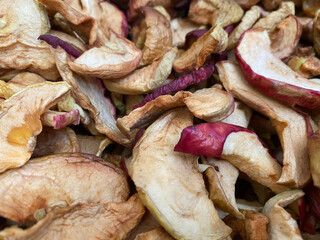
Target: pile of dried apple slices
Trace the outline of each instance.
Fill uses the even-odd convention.
[[[170,240],[175,239],[194,240],[263,240],[320,239],[320,77],[320,7],[320,2],[315,0],[91,0],[2,0],[0,6],[0,240],[43,240],[77,239]]]

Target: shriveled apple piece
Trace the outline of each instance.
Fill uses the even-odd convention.
[[[55,154],[61,153],[78,152],[80,151],[80,149],[76,134],[71,128],[67,128],[56,130],[49,127],[44,127],[42,131],[37,138],[37,143],[32,155],[32,157],[40,157]]]
[[[281,0],[262,0],[262,4],[264,8],[268,11],[274,10],[274,9],[278,8],[279,4],[280,6]]]
[[[311,43],[313,42],[313,22],[314,24],[313,18],[305,17],[297,17],[298,20],[302,28],[302,33],[301,38]]]
[[[279,137],[284,153],[284,165],[282,171],[282,175],[278,182],[289,186],[298,187],[302,186],[308,182],[310,178],[310,169],[307,148],[307,126],[304,117],[300,114],[278,101],[268,97],[258,91],[246,81],[240,68],[235,63],[226,61],[217,64],[220,79],[226,89],[243,102],[255,110],[270,118],[278,133]]]
[[[101,155],[105,148],[113,142],[108,138],[101,136],[91,136],[77,135],[77,139],[79,144],[80,150],[80,152],[85,153],[96,155],[96,156],[101,157]]]
[[[27,86],[39,83],[42,83],[46,81],[44,78],[37,74],[28,72],[22,72],[20,73],[19,73],[9,80],[8,83],[10,83],[18,85],[22,87],[27,87]]]
[[[0,81],[0,97],[6,99],[10,98],[11,96],[25,88],[18,85],[11,83],[7,83],[1,80]]]
[[[314,19],[313,26],[313,41],[315,50],[318,55],[320,55],[320,11],[317,11]]]
[[[195,42],[206,33],[210,30],[206,29],[196,29],[198,30],[194,30],[190,32],[185,36],[185,40],[184,49],[187,49],[188,50],[194,42]]]
[[[199,25],[194,23],[187,19],[183,18],[176,18],[172,20],[171,21],[170,23],[172,35],[172,46],[177,47],[183,47],[183,46],[185,42],[185,38],[188,33],[199,28],[200,27]]]
[[[216,87],[209,88],[205,88],[198,90],[193,94],[185,97],[184,102],[187,107],[195,116],[208,122],[212,122],[219,121],[229,116],[234,110],[234,100],[232,95]]]
[[[235,2],[236,2],[244,9],[248,9],[252,7],[254,5],[260,1],[261,0],[235,0]]]
[[[259,28],[261,27],[267,30],[268,32],[269,33],[273,31],[276,27],[279,22],[280,22],[285,18],[290,15],[294,15],[295,13],[295,6],[293,2],[281,2],[279,7],[278,10],[272,12],[265,17],[259,20],[253,27],[254,28]]]
[[[252,113],[252,109],[246,105],[236,100],[234,102],[234,110],[231,115],[226,118],[222,120],[222,122],[239,126],[246,128],[247,128],[251,119]]]
[[[290,56],[295,50],[298,43],[300,39],[302,32],[302,28],[298,20],[294,15],[290,15],[279,23],[276,27],[274,31],[270,34],[271,46],[271,50],[274,56],[278,57],[279,59],[283,59]]]
[[[107,89],[110,91],[122,94],[138,94],[147,93],[167,83],[166,80],[171,72],[172,66],[177,53],[177,48],[169,48],[166,52],[160,59],[155,61],[151,64],[142,68],[136,70],[129,75],[123,77],[118,79],[102,80]]]
[[[303,77],[306,78],[312,78],[320,75],[320,59],[317,58],[313,56],[301,57],[295,56],[288,62],[288,66],[293,70]]]
[[[109,99],[106,98],[104,94],[104,89],[101,83],[98,79],[87,77],[81,77],[77,75],[72,72],[67,64],[67,55],[65,51],[58,47],[54,52],[55,52],[57,66],[63,80],[69,83],[72,87],[72,93],[77,103],[83,108],[89,111],[91,116],[94,120],[95,124],[95,128],[101,133],[107,135],[111,139],[123,145],[130,146],[130,140],[120,132],[116,125],[116,121],[114,117],[115,112],[115,108]]]
[[[316,13],[317,11],[320,7],[320,2],[316,0],[303,0],[302,3],[302,7],[303,11],[307,16],[312,17],[312,18],[316,16]]]
[[[230,229],[224,225],[219,218],[213,205],[207,194],[202,176],[198,169],[196,156],[179,153],[173,151],[174,146],[178,140],[180,131],[185,127],[192,124],[192,115],[185,109],[180,108],[169,112],[163,115],[148,128],[133,149],[133,159],[129,169],[129,173],[135,184],[142,201],[147,207],[163,227],[174,237],[180,239],[222,239],[226,237],[230,234]]]
[[[54,30],[50,30],[48,33],[48,35],[54,36],[59,38],[60,39],[76,48],[77,50],[81,52],[85,52],[87,49],[86,45],[81,41],[79,39],[68,34],[63,32]]]
[[[174,151],[221,158],[228,161],[240,170],[245,173],[252,179],[268,187],[275,192],[280,192],[287,188],[277,185],[277,181],[280,177],[281,173],[281,167],[275,159],[269,154],[268,149],[265,148],[260,141],[257,135],[245,128],[220,122],[213,123],[206,123],[200,124],[186,128],[182,131],[180,139],[174,148]]]
[[[309,81],[293,71],[284,63],[274,55],[272,53],[270,46],[270,40],[265,30],[261,29],[256,29],[252,30],[249,30],[243,34],[236,49],[236,57],[243,72],[248,82],[260,91],[269,96],[287,102],[293,106],[297,105],[310,108],[320,108],[320,84]]]
[[[44,126],[50,126],[54,128],[55,129],[59,129],[64,128],[70,125],[78,125],[80,122],[80,117],[79,110],[76,109],[69,112],[61,112],[49,110],[42,115],[41,117],[41,121]]]
[[[50,26],[48,18],[44,8],[38,1],[20,0],[3,0],[1,3],[3,11],[1,15],[0,44],[0,69],[16,69],[20,70],[27,69],[30,71],[38,73],[50,80],[56,80],[59,76],[55,65],[54,58],[46,44],[39,41],[37,39],[39,35],[44,34],[50,29]]]
[[[92,155],[76,153],[61,154],[48,156],[31,160],[29,163],[20,168],[7,171],[0,176],[0,200],[2,203],[0,207],[0,215],[4,217],[23,224],[25,220],[32,217],[33,213],[38,209],[50,210],[55,204],[63,202],[68,206],[80,203],[94,203],[121,202],[126,200],[129,194],[129,189],[125,173],[119,168],[114,165]]]
[[[261,8],[257,6],[252,6],[245,14],[242,19],[240,24],[232,31],[228,38],[228,41],[227,50],[230,50],[234,48],[240,38],[241,34],[252,27],[256,21],[260,18],[261,14]]]
[[[213,201],[214,205],[224,211],[229,213],[238,218],[244,218],[244,215],[241,213],[239,211],[236,204],[235,193],[235,184],[237,180],[239,173],[238,169],[228,162],[223,160],[217,160],[213,158],[206,158],[208,159],[203,159],[203,163],[212,167],[209,167],[205,170],[205,174],[208,180],[209,186],[209,198]]]
[[[241,210],[241,212],[245,217],[244,219],[240,219],[230,215],[226,216],[223,220],[228,226],[232,228],[233,232],[232,230],[231,236],[233,240],[236,237],[241,237],[241,239],[250,240],[268,240],[267,225],[269,221],[267,217],[260,213],[254,211],[248,210]]]
[[[135,239],[136,240],[174,240],[163,228],[159,227],[147,232],[138,234]]]
[[[144,212],[144,208],[137,194],[125,202],[114,202],[99,204],[78,204],[74,206],[57,209],[47,213],[47,215],[41,220],[30,228],[24,230],[15,226],[5,229],[0,232],[0,236],[4,239],[15,239],[26,240],[30,239],[37,240],[66,239],[77,239],[81,240],[92,239],[108,239],[112,240],[121,239],[125,239],[126,237],[143,216]]]
[[[241,19],[243,15],[243,11],[241,7],[233,0],[192,0],[190,6],[188,14],[188,18],[192,21],[201,24],[206,24],[204,25],[211,24],[212,26],[219,25],[224,28],[229,25],[237,22]],[[232,14],[229,13],[232,8]]]
[[[313,181],[314,186],[320,188],[320,132],[318,131],[317,130],[308,140],[308,150],[310,158],[310,162],[311,174]]]
[[[304,193],[300,188],[295,190],[289,190],[281,193],[275,196],[269,200],[265,205],[262,213],[269,218],[269,223],[267,227],[267,231],[269,235],[269,239],[273,240],[280,239],[294,239],[298,239],[302,240],[302,238],[297,223],[291,216],[284,208],[285,207],[296,200],[304,195]]]
[[[0,117],[0,124],[2,127],[0,133],[0,140],[1,144],[0,153],[0,173],[11,168],[15,168],[21,166],[28,161],[35,147],[36,141],[36,136],[42,131],[42,125],[39,116],[63,98],[69,91],[70,87],[67,83],[61,82],[53,83],[47,82],[30,86],[16,94],[1,104]]]
[[[218,53],[224,51],[227,45],[228,39],[228,34],[218,25],[214,26],[207,32],[201,37],[194,42],[188,50],[184,52],[176,59],[175,59],[173,67],[176,72],[181,72],[190,71],[195,69],[198,70],[205,62],[207,57],[212,53]]]

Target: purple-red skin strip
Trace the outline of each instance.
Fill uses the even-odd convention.
[[[53,117],[54,123],[54,129],[61,129],[66,127],[71,124],[75,125],[79,125],[80,121],[80,114],[78,109],[74,109],[62,115],[56,115]],[[73,122],[67,122],[65,121],[68,116],[69,115],[73,116]]]
[[[77,58],[81,56],[82,54],[81,52],[68,43],[57,37],[52,35],[41,35],[37,38],[40,40],[42,40],[46,42],[54,48],[56,49],[59,46],[63,49],[69,54],[75,58]]]
[[[197,29],[199,30],[194,30],[189,32],[185,37],[185,49],[188,49],[195,41],[201,37],[207,32],[209,31],[206,29]]]

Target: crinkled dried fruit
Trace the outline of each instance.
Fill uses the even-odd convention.
[[[79,110],[75,109],[68,112],[61,112],[49,110],[44,113],[41,117],[41,121],[44,126],[49,126],[54,128],[55,129],[61,129],[66,127],[70,125],[78,125],[80,122],[80,117]]]
[[[320,143],[320,132],[318,131],[317,130],[308,140],[308,150],[310,158],[310,162],[311,174],[313,181],[314,185],[319,188],[320,188]]]
[[[226,48],[228,40],[228,36],[226,32],[218,25],[213,27],[201,37],[194,42],[191,46],[176,59],[175,59],[173,67],[176,72],[181,72],[190,71],[195,69],[197,70],[205,63],[206,59],[210,54],[215,53],[223,52]]]
[[[22,87],[27,87],[27,86],[39,83],[42,83],[46,81],[46,80],[39,75],[34,73],[26,72],[21,72],[16,75],[7,82],[18,85]]]
[[[173,237],[187,239],[218,239],[227,237],[230,233],[230,229],[224,225],[219,218],[215,209],[207,194],[202,176],[198,171],[196,156],[188,155],[181,153],[174,152],[173,148],[177,141],[181,130],[185,127],[192,124],[192,115],[185,109],[180,108],[169,112],[163,115],[149,127],[133,149],[133,159],[129,169],[129,173],[135,184],[142,201],[161,224]]]
[[[185,37],[185,41],[184,48],[188,50],[194,42],[195,42],[206,33],[208,32],[208,29],[196,29],[198,30],[194,30],[188,33]]]
[[[200,27],[198,24],[194,23],[187,19],[183,18],[174,18],[176,19],[172,19],[170,23],[172,35],[172,46],[177,47],[182,47],[185,43],[185,38],[188,33],[199,28]]]
[[[320,11],[317,11],[316,15],[314,19],[313,28],[313,37],[314,47],[317,54],[320,55]]]
[[[147,232],[138,234],[135,239],[136,240],[174,240],[163,228],[159,227]]]
[[[251,119],[252,113],[252,109],[246,105],[239,101],[235,100],[234,103],[234,111],[226,118],[222,120],[222,122],[231,124],[247,128]]]
[[[113,142],[110,139],[103,136],[93,136],[77,135],[77,139],[79,144],[80,150],[80,152],[85,153],[96,155],[96,156],[101,157],[101,155],[105,148]]]
[[[63,41],[71,45],[79,51],[81,52],[85,52],[87,49],[86,45],[81,41],[77,38],[71,35],[64,32],[53,30],[52,29],[46,34],[57,37]]]
[[[244,9],[248,9],[260,1],[261,0],[235,0],[235,2],[236,2]]]
[[[1,104],[0,117],[0,126],[1,124],[0,139],[1,144],[0,153],[0,173],[8,169],[19,167],[29,160],[36,144],[36,137],[42,130],[42,125],[40,119],[40,115],[42,114],[59,101],[69,92],[70,87],[67,83],[61,82],[54,83],[46,82],[27,87]]]
[[[235,63],[228,61],[217,63],[217,66],[220,79],[226,89],[243,102],[255,110],[270,118],[277,131],[284,153],[282,175],[278,182],[284,184],[295,187],[301,187],[309,181],[310,177],[310,169],[307,148],[307,124],[303,116],[280,102],[274,99],[268,97],[259,92],[246,81],[240,68]]]
[[[308,16],[311,17],[315,17],[316,13],[316,12],[320,7],[320,2],[316,0],[303,0],[302,3],[303,12]]]
[[[320,75],[320,59],[317,58],[313,56],[310,56],[302,57],[295,56],[287,63],[289,67],[300,75],[305,78],[312,78]]]
[[[282,0],[262,0],[262,4],[265,9],[269,11],[276,9],[280,5],[281,1]]]
[[[68,239],[77,239],[81,240],[92,239],[108,239],[112,240],[121,239],[125,239],[133,228],[139,223],[145,211],[140,199],[136,194],[131,197],[127,202],[115,202],[96,204],[78,204],[74,206],[57,209],[47,213],[47,215],[41,220],[30,228],[24,230],[15,226],[4,230],[0,234],[3,239],[17,239],[26,240],[30,239],[37,240]]]
[[[298,20],[302,28],[302,39],[307,40],[307,41],[312,43],[313,41],[313,18],[305,17],[297,17]]]

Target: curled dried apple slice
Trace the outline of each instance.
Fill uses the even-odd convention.
[[[185,38],[188,33],[199,28],[200,27],[199,25],[194,23],[187,19],[183,18],[176,18],[172,20],[171,21],[170,23],[172,35],[172,46],[177,47],[183,47],[183,46],[185,43]]]
[[[147,232],[138,234],[134,240],[168,240],[174,240],[163,228],[159,227]]]
[[[130,140],[124,135],[119,130],[116,125],[116,121],[114,117],[115,112],[115,108],[109,99],[106,98],[104,94],[104,89],[101,83],[98,79],[87,77],[82,77],[73,73],[67,64],[67,55],[65,51],[58,47],[54,52],[55,52],[57,67],[64,81],[68,82],[72,87],[72,93],[77,103],[83,108],[89,111],[91,116],[94,120],[95,124],[95,128],[101,133],[107,135],[111,139],[123,145],[130,146]]]
[[[0,173],[11,168],[15,168],[21,166],[28,161],[35,147],[36,141],[36,136],[42,131],[42,125],[40,119],[40,115],[58,102],[70,91],[70,87],[67,83],[61,82],[54,83],[46,82],[27,87],[1,104],[0,121],[2,128],[0,132],[0,140],[1,144],[0,153]]]
[[[222,120],[222,122],[232,124],[246,128],[247,128],[251,119],[252,115],[252,109],[246,105],[236,100],[234,102],[234,110],[231,114],[231,115],[226,118]]]
[[[80,150],[80,152],[85,153],[96,155],[96,156],[101,157],[101,155],[105,148],[113,142],[110,139],[103,136],[91,136],[77,135],[77,139],[79,144]]]
[[[272,53],[270,46],[270,40],[266,31],[262,29],[253,29],[245,32],[242,36],[236,48],[236,57],[241,68],[248,82],[260,91],[269,96],[288,103],[293,106],[297,105],[310,108],[320,108],[320,84],[307,80],[292,70]]]
[[[50,126],[54,128],[55,129],[59,129],[64,128],[70,125],[78,125],[80,122],[80,117],[79,110],[75,109],[68,112],[60,112],[49,110],[42,115],[41,117],[41,121],[44,126]]]
[[[220,122],[213,123],[205,123],[185,128],[182,132],[180,139],[174,148],[174,151],[221,158],[228,161],[254,180],[268,187],[275,192],[280,192],[287,188],[277,184],[277,180],[280,178],[281,172],[281,167],[273,157],[269,154],[268,150],[264,147],[255,133],[245,128]]]
[[[218,25],[213,27],[202,36],[195,41],[190,47],[187,51],[183,52],[177,59],[175,59],[173,67],[175,71],[180,72],[190,71],[195,69],[198,70],[205,62],[207,57],[212,53],[218,53],[224,51],[226,48],[228,40],[228,34]]]
[[[296,239],[302,240],[302,238],[297,223],[291,216],[284,208],[285,207],[296,200],[304,195],[304,193],[300,188],[295,190],[289,190],[281,193],[268,200],[263,209],[262,213],[269,218],[269,223],[267,227],[267,231],[269,235],[269,239],[275,239],[273,240],[280,239]]]
[[[177,53],[177,48],[169,48],[164,54],[161,58],[155,61],[151,64],[142,68],[136,70],[130,74],[118,79],[102,80],[107,89],[110,91],[122,94],[138,94],[147,93],[159,87],[166,83],[167,78],[171,72],[172,66]]]
[[[10,98],[11,96],[25,88],[18,85],[12,83],[8,83],[4,81],[0,80],[0,97],[6,99]]]
[[[46,216],[30,228],[26,229],[22,229],[15,226],[13,227],[7,228],[0,232],[0,236],[4,239],[16,239],[25,240],[29,239],[38,240],[61,239],[77,239],[81,240],[90,239],[108,239],[112,240],[121,239],[125,239],[130,232],[140,221],[145,211],[140,199],[137,195],[133,195],[130,199],[125,202],[114,202],[98,204],[78,204],[74,206],[56,209],[47,213]]]
[[[319,41],[320,35],[320,11],[317,11],[314,19],[313,26],[313,37],[314,47],[317,54],[320,55],[320,39]]]
[[[311,56],[301,57],[295,56],[287,63],[289,67],[300,75],[305,78],[312,78],[320,75],[320,59],[316,58],[317,57]]]
[[[302,39],[303,39],[309,42],[313,42],[313,22],[314,24],[313,18],[305,17],[297,17],[298,20],[302,28]]]
[[[246,81],[240,68],[235,63],[228,61],[217,63],[217,66],[220,78],[225,88],[237,98],[255,110],[270,118],[277,131],[284,153],[282,175],[278,182],[290,186],[301,187],[309,181],[310,175],[310,169],[307,148],[307,127],[306,122],[303,116],[280,102],[266,96],[258,91]]]
[[[38,209],[44,208],[45,210],[49,210],[59,203],[63,202],[67,206],[79,203],[95,203],[120,202],[125,201],[129,194],[129,189],[126,176],[122,170],[114,165],[92,155],[76,153],[61,154],[48,156],[31,160],[29,163],[20,168],[7,171],[0,176],[0,201],[4,203],[0,207],[0,215],[4,217],[23,224],[28,218],[32,218],[32,214]],[[82,193],[85,189],[85,194]]]
[[[73,36],[66,33],[59,31],[51,30],[46,34],[57,37],[63,41],[74,47],[79,51],[81,52],[85,52],[87,49],[86,45],[81,41],[77,38]]]
[[[316,12],[320,7],[320,2],[316,0],[303,0],[302,3],[302,7],[303,11],[307,16],[311,17],[315,17],[316,13]]]
[[[225,27],[229,25],[237,22],[241,19],[243,15],[243,11],[241,7],[233,0],[192,0],[190,6],[189,12],[188,13],[188,17],[190,20],[200,24],[211,24],[212,26],[216,25],[220,25],[221,27]],[[232,12],[229,11],[232,9]]]
[[[271,46],[271,50],[274,56],[278,57],[279,59],[283,59],[290,56],[295,50],[298,43],[300,39],[302,32],[302,30],[301,25],[298,20],[294,15],[290,15],[279,23],[276,27],[274,31],[270,34]]]
[[[133,149],[133,159],[129,168],[129,173],[135,184],[142,201],[163,227],[174,237],[180,239],[221,239],[227,237],[231,232],[229,228],[225,226],[219,218],[213,205],[208,196],[201,173],[198,170],[197,161],[195,156],[174,152],[173,148],[178,140],[180,131],[185,127],[192,124],[192,115],[185,109],[180,108],[169,112],[163,115],[148,128]]]

